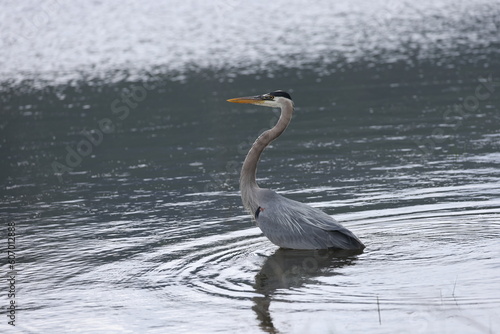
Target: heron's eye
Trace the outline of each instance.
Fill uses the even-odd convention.
[[[274,98],[274,96],[268,94],[261,96],[264,98],[262,99],[269,100],[273,100]]]

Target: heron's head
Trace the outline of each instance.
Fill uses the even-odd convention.
[[[235,98],[227,100],[229,102],[238,103],[251,104],[270,107],[276,108],[280,108],[284,103],[293,103],[290,95],[284,91],[278,90],[276,91],[256,96],[245,97]]]

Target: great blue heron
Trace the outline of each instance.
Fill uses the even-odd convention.
[[[290,122],[294,109],[294,105],[290,95],[283,91],[279,90],[262,95],[229,99],[227,102],[251,104],[275,108],[281,108],[280,118],[274,127],[264,132],[255,140],[244,161],[240,177],[240,187],[243,204],[246,209],[255,219],[256,223],[268,239],[275,244],[283,248],[298,249],[325,249],[329,248],[336,249],[361,250],[365,248],[364,244],[350,231],[337,222],[333,218],[316,208],[284,197],[269,189],[260,188],[256,182],[256,175],[257,165],[262,152],[272,141],[282,134]]]

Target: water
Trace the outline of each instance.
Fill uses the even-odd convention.
[[[1,104],[1,222],[16,224],[16,327],[9,326],[5,314],[0,322],[1,332],[164,333],[246,332],[251,333],[456,333],[493,333],[499,331],[500,144],[499,23],[500,2],[448,2],[411,3],[371,2],[308,5],[304,2],[243,5],[229,0],[209,5],[195,2],[139,3],[85,3],[73,5],[47,1],[30,6],[8,1],[2,5]],[[278,118],[271,109],[229,104],[225,99],[277,89],[289,90],[297,106],[293,121],[285,133],[265,151],[258,170],[259,184],[323,210],[352,230],[368,247],[361,253],[281,250],[269,242],[242,209],[238,191],[239,167],[254,138]],[[10,272],[4,255],[2,273]],[[9,298],[3,298],[2,310],[7,309]],[[3,235],[4,253],[9,242]]]

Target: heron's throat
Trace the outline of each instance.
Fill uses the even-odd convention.
[[[287,127],[291,120],[293,112],[293,102],[287,100],[282,103],[280,118],[274,127],[262,133],[255,141],[248,153],[244,161],[240,177],[240,186],[241,194],[244,206],[248,210],[253,214],[259,205],[255,196],[256,192],[259,188],[256,182],[256,177],[257,165],[264,150],[271,142],[282,134]]]

